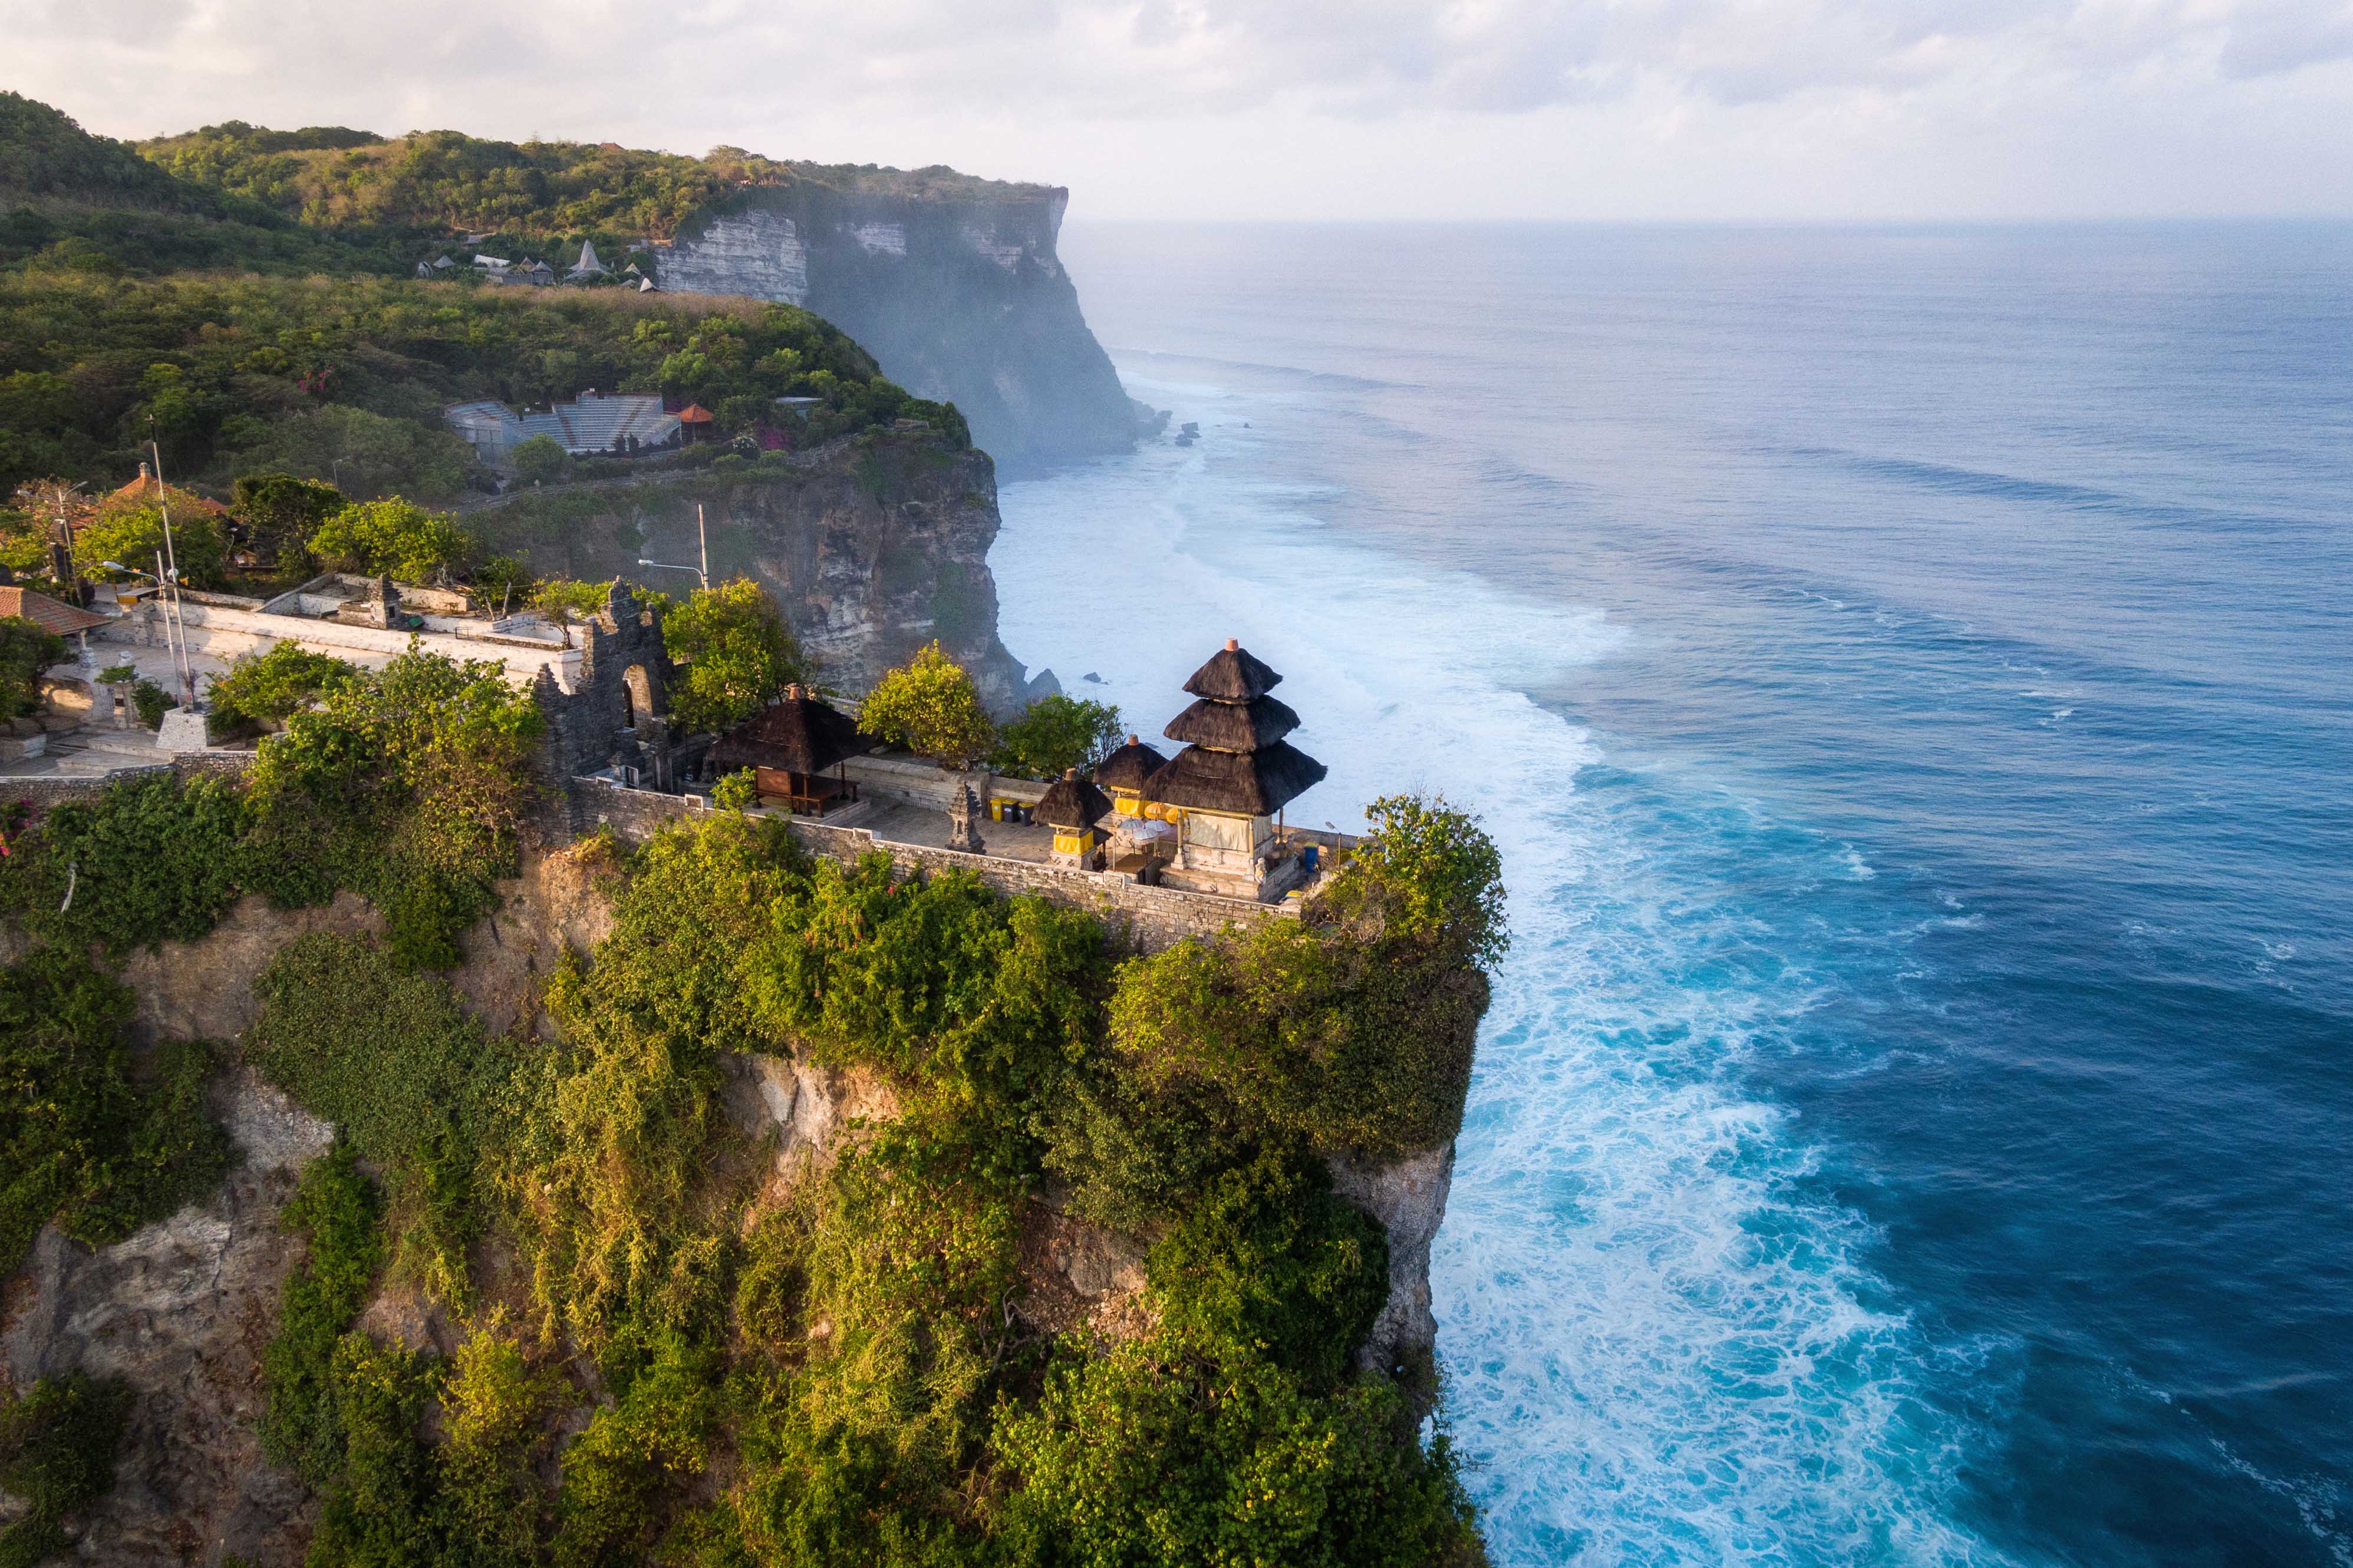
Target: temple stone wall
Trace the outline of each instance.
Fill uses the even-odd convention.
[[[788,827],[810,850],[849,865],[869,853],[886,853],[902,870],[928,874],[947,870],[972,871],[989,888],[1007,896],[1033,895],[1097,915],[1142,952],[1157,952],[1189,936],[1210,937],[1229,927],[1296,916],[1294,907],[1141,885],[1123,873],[1100,872],[881,840],[867,828],[832,826],[793,817]],[[575,781],[575,829],[586,833],[603,826],[628,842],[642,841],[668,822],[690,820],[711,810],[702,796],[661,795],[622,787],[605,780],[586,778]]]

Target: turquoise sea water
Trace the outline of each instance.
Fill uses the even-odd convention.
[[[1516,942],[1487,1026],[1433,1279],[1452,1420],[1501,1563],[2353,1563],[2353,227],[2282,226],[1786,232],[1369,226],[1073,228],[1063,253],[1128,386],[1203,437],[1006,488],[996,567],[1009,647],[1156,732],[1189,669],[1230,634],[1275,665],[1331,777],[1293,816],[1345,825],[1377,793],[1435,787],[1480,809],[1508,853]]]

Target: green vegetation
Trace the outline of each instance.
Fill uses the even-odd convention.
[[[396,497],[382,501],[352,503],[330,515],[307,542],[308,553],[336,570],[389,576],[406,583],[427,584],[463,569],[470,552],[470,541],[448,515],[433,513]]]
[[[886,742],[959,767],[990,752],[997,735],[970,678],[934,641],[918,651],[907,664],[888,670],[864,700],[860,715],[860,729]]]
[[[131,1391],[118,1380],[97,1381],[78,1371],[63,1379],[40,1379],[21,1397],[0,1383],[0,1489],[25,1504],[25,1513],[0,1531],[0,1568],[27,1568],[68,1551],[70,1544],[60,1525],[66,1516],[81,1511],[113,1489],[115,1459],[131,1403]]]
[[[962,419],[951,409],[907,398],[849,338],[818,318],[785,304],[604,290],[479,289],[397,279],[185,275],[145,279],[104,279],[68,270],[0,271],[0,313],[12,327],[0,347],[0,491],[49,473],[111,484],[134,467],[152,414],[170,473],[221,489],[239,475],[275,473],[334,483],[349,496],[444,501],[462,492],[478,472],[470,448],[440,420],[448,403],[486,397],[529,403],[572,397],[586,386],[674,394],[721,410],[731,429],[750,427],[776,395],[820,395],[808,438],[857,432],[913,414],[965,441]]]
[[[540,582],[528,595],[528,603],[559,625],[588,621],[603,610],[610,593],[610,584],[554,578]]]
[[[190,268],[232,267],[267,271],[381,271],[398,267],[406,246],[386,244],[386,236],[351,230],[332,234],[305,227],[258,201],[172,177],[123,143],[87,134],[65,114],[15,93],[0,93],[0,268],[22,263],[103,276]]]
[[[1086,773],[1119,744],[1123,734],[1120,712],[1114,705],[1053,693],[1029,703],[1018,717],[1000,727],[989,764],[999,773],[1035,779],[1058,779],[1069,768]]]
[[[334,1366],[337,1347],[364,1305],[385,1250],[379,1229],[381,1204],[373,1183],[357,1168],[355,1149],[340,1142],[304,1171],[300,1186],[280,1215],[280,1224],[307,1237],[307,1254],[285,1286],[277,1331],[262,1352],[261,1371],[267,1403],[259,1429],[264,1451],[274,1461],[295,1468],[315,1486],[328,1483],[343,1469],[343,1427]]]
[[[210,1047],[185,1041],[158,1049],[140,1083],[122,1038],[133,1007],[131,994],[76,953],[41,947],[0,972],[0,1265],[12,1270],[42,1225],[54,1218],[68,1235],[94,1245],[120,1240],[215,1184],[227,1166],[227,1141],[205,1110],[203,1088],[214,1064]]]
[[[280,724],[318,702],[332,685],[358,674],[355,667],[332,656],[312,652],[293,642],[279,642],[261,653],[238,655],[227,672],[210,678],[207,692],[211,734],[216,738],[250,732],[261,726]]]
[[[1417,1441],[1407,1388],[1356,1354],[1389,1289],[1386,1237],[1332,1191],[1325,1157],[1422,1147],[1452,1134],[1476,1005],[1481,968],[1501,951],[1491,847],[1471,821],[1437,802],[1388,801],[1324,916],[1122,961],[1092,916],[992,892],[966,874],[903,880],[881,856],[852,868],[809,858],[778,821],[726,813],[666,830],[620,860],[609,936],[550,980],[547,1045],[488,1040],[445,982],[403,965],[395,943],[318,934],[290,944],[262,980],[247,1059],[343,1135],[305,1177],[287,1220],[310,1238],[264,1359],[266,1448],[321,1492],[315,1562],[1060,1565],[1215,1562],[1475,1564],[1479,1548],[1446,1446]],[[1139,1339],[1050,1338],[1024,1324],[1024,1243],[1050,1172],[1083,1211],[1151,1239]],[[728,1131],[726,1052],[782,1053],[864,1079],[895,1110],[776,1189],[771,1152]],[[148,781],[65,823],[91,861],[175,832],[242,853],[234,793]],[[450,1360],[385,1347],[352,1327],[385,1267],[473,1320]],[[363,747],[362,715],[454,734],[470,699],[446,669],[389,710],[348,704],[370,677],[340,678],[295,726],[341,712],[339,748]],[[121,988],[44,949],[10,977],[47,987],[0,1019],[88,1016],[94,1038],[120,1026]],[[233,885],[186,910],[130,889],[108,920],[135,932],[195,930]],[[153,1210],[126,1155],[121,1194],[92,1214]],[[57,1212],[74,1195],[63,1187],[11,1202],[16,1213]],[[481,1256],[515,1259],[494,1279],[470,1277]],[[587,1358],[576,1380],[558,1368],[568,1346]]]
[[[314,932],[288,945],[255,984],[262,1013],[243,1043],[247,1059],[267,1078],[335,1126],[360,1154],[385,1174],[396,1271],[444,1301],[462,1306],[469,1297],[465,1247],[476,1234],[474,1191],[481,1148],[495,1135],[499,1101],[514,1063],[503,1043],[489,1040],[438,979],[403,972],[385,950],[360,939]]]
[[[228,538],[216,510],[197,496],[174,487],[165,487],[160,499],[153,489],[106,498],[74,531],[75,570],[86,580],[112,580],[121,574],[104,563],[110,561],[152,577],[159,574],[158,559],[175,564],[185,583],[200,588],[219,586],[224,580],[228,552]]]
[[[164,941],[199,938],[242,892],[263,893],[282,909],[325,903],[344,888],[365,893],[385,913],[388,947],[404,966],[440,969],[459,961],[458,936],[494,902],[493,882],[517,866],[518,831],[536,798],[529,762],[543,722],[530,696],[507,683],[501,667],[411,651],[375,672],[358,672],[282,647],[225,676],[228,702],[257,720],[282,712],[285,731],[265,737],[243,790],[210,779],[135,778],[115,784],[96,802],[60,805],[0,868],[0,910],[45,941],[102,945],[116,955]]]
[[[317,483],[283,473],[264,473],[241,476],[234,484],[231,511],[243,522],[250,544],[263,564],[295,581],[310,575],[311,563],[307,542],[328,518],[343,509],[347,499],[332,485]]]
[[[150,730],[158,729],[164,713],[178,705],[177,700],[153,680],[142,678],[134,682],[132,696],[132,705],[141,723]]]
[[[62,638],[28,618],[15,616],[0,617],[0,721],[37,711],[40,705],[40,679],[45,669],[64,660],[68,653]]]
[[[518,478],[524,482],[535,484],[562,479],[571,471],[572,459],[565,447],[552,437],[540,434],[515,445],[508,457]]]
[[[232,121],[140,144],[139,152],[191,184],[251,199],[311,224],[369,230],[394,225],[495,231],[484,247],[497,252],[507,241],[595,240],[609,264],[617,264],[622,244],[634,236],[669,237],[695,215],[744,186],[803,184],[911,195],[992,194],[1044,196],[1041,186],[1004,186],[937,166],[912,172],[778,162],[731,147],[716,148],[701,159],[596,144],[534,142],[516,144],[438,130],[390,140],[339,127],[276,132]]]
[[[669,697],[672,727],[678,734],[723,731],[754,715],[788,685],[807,680],[811,671],[771,598],[754,581],[743,576],[691,594],[685,603],[670,610],[663,619],[664,645],[678,668]]]

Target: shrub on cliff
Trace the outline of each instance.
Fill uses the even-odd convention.
[[[357,674],[355,666],[332,656],[311,652],[292,641],[274,643],[265,653],[239,655],[226,672],[210,677],[206,694],[210,728],[214,733],[227,733],[265,723],[280,723],[311,706],[334,684]]]
[[[326,902],[340,887],[363,890],[385,911],[390,950],[410,967],[445,968],[459,961],[458,935],[493,901],[492,879],[512,872],[518,852],[518,830],[536,795],[529,763],[543,721],[529,694],[509,684],[500,665],[410,651],[378,670],[338,680],[317,707],[291,713],[284,733],[265,737],[248,780],[250,825],[243,848],[245,885],[286,908]]]
[[[1308,1150],[1320,1156],[1390,1157],[1442,1144],[1458,1130],[1488,988],[1484,970],[1504,949],[1500,859],[1474,820],[1438,801],[1399,796],[1375,805],[1373,829],[1306,921],[1267,922],[1213,940],[1190,939],[1122,966],[1110,1006],[1109,1051],[1058,1109],[1047,1164],[1074,1184],[1073,1207],[1095,1219],[1133,1228],[1168,1213],[1217,1173],[1269,1148]]]
[[[26,931],[49,942],[79,947],[96,943],[116,957],[165,940],[194,941],[209,931],[237,897],[244,805],[235,787],[201,775],[184,784],[170,773],[137,775],[113,784],[94,801],[68,801],[53,808],[0,866],[0,909]]]
[[[133,1395],[120,1379],[96,1380],[78,1370],[60,1379],[42,1378],[22,1395],[0,1384],[0,1490],[16,1499],[24,1512],[0,1531],[0,1568],[26,1568],[66,1553],[72,1545],[60,1526],[65,1516],[81,1512],[113,1489],[116,1457]]]
[[[214,1066],[210,1047],[193,1042],[178,1042],[156,1053],[144,1088],[136,1079],[121,1037],[133,1011],[131,994],[76,953],[43,947],[0,971],[0,1269],[12,1269],[43,1224],[54,1218],[67,1234],[93,1246],[119,1241],[211,1186],[227,1167],[227,1141],[206,1111],[203,1087]]]
[[[867,696],[860,712],[860,727],[870,735],[960,768],[987,754],[995,742],[995,731],[968,673],[948,658],[936,640],[919,650],[906,664],[889,669]]]
[[[394,1266],[440,1300],[462,1307],[468,1298],[465,1248],[477,1231],[476,1170],[484,1145],[502,1135],[501,1096],[516,1059],[505,1042],[487,1038],[443,980],[401,972],[387,952],[364,939],[316,931],[289,943],[254,984],[259,1012],[243,1044],[247,1058],[265,1078],[336,1128],[385,1175],[395,1242]]]

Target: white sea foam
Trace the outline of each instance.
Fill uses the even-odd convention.
[[[1282,694],[1306,721],[1298,741],[1333,771],[1293,818],[1355,823],[1354,804],[1396,789],[1434,788],[1482,811],[1506,853],[1515,948],[1497,985],[1432,1276],[1452,1423],[1500,1563],[1970,1563],[1994,1555],[1945,1521],[1943,1504],[1967,1439],[1916,1394],[1932,1347],[1905,1314],[1863,1304],[1885,1295],[1858,1260],[1873,1238],[1854,1215],[1803,1195],[1811,1156],[1783,1114],[1743,1093],[1737,1075],[1752,1042],[1807,1006],[1810,980],[1794,971],[1767,989],[1692,975],[1694,947],[1721,934],[1708,889],[1674,885],[1647,850],[1576,792],[1577,770],[1600,759],[1591,738],[1529,700],[1526,689],[1594,666],[1624,637],[1599,615],[1523,601],[1474,580],[1380,555],[1321,525],[1345,499],[1276,492],[1231,477],[1216,444],[1164,448],[1004,490],[1005,530],[993,554],[1006,643],[1025,659],[1100,673],[1134,728],[1150,735],[1183,704],[1178,683],[1227,635],[1236,636],[1288,677]],[[1838,845],[1824,858],[1852,879],[1871,875],[1859,852]]]

